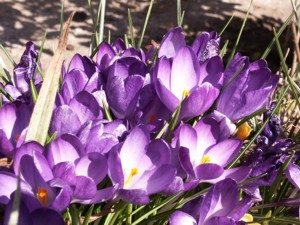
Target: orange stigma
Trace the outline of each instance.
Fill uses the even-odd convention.
[[[155,119],[155,115],[153,114],[151,114],[149,118],[149,122],[153,122]]]
[[[38,188],[38,194],[37,192],[36,196],[40,203],[44,206],[46,206],[48,198],[48,194],[46,189],[44,188]]]
[[[16,134],[15,139],[15,140],[17,143],[20,137],[20,134]]]

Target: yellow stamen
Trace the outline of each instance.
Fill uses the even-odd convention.
[[[129,175],[124,184],[124,187],[128,185],[128,183],[132,180],[133,176],[137,175],[138,173],[138,168],[134,168],[132,169],[131,170],[130,175]]]
[[[190,96],[190,92],[188,90],[184,90],[183,92],[182,99],[184,99]]]
[[[201,160],[200,164],[204,164],[209,163],[211,162],[211,158],[208,156],[203,156],[202,160]]]
[[[36,194],[37,198],[42,205],[45,206],[46,206],[48,198],[48,194],[46,189],[44,188],[38,188],[38,193]]]
[[[247,122],[246,122],[242,124],[238,129],[235,135],[236,138],[239,138],[243,140],[247,139],[250,134],[252,130],[250,126],[249,126]]]
[[[242,218],[241,220],[245,222],[253,222],[253,216],[250,214],[246,213]],[[262,225],[259,223],[246,223],[249,225]]]

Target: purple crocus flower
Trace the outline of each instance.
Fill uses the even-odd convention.
[[[192,45],[192,48],[196,54],[200,63],[202,63],[206,61],[206,60],[218,55],[219,55],[220,38],[216,32],[209,32],[211,33],[206,32],[202,32],[197,36]]]
[[[72,198],[71,202],[79,202],[84,204],[95,203],[106,200],[112,197],[113,193],[113,188],[110,187],[102,190],[97,190],[97,186],[104,178],[107,174],[107,161],[105,157],[98,152],[94,152],[84,153],[83,146],[77,137],[66,133],[50,143],[47,153],[47,158],[52,169],[54,177],[66,182],[72,191]]]
[[[32,41],[26,43],[26,48],[21,58],[20,62],[16,66],[14,69],[14,79],[15,85],[22,94],[26,93],[31,90],[30,89],[30,80],[33,80],[34,72],[36,65],[37,60],[38,58],[38,54]],[[34,84],[38,84],[41,80],[40,75],[39,77],[38,73]]]
[[[216,56],[206,61],[206,63],[200,66],[196,54],[190,47],[185,46],[179,49],[173,60],[169,59],[163,55],[155,65],[153,76],[154,76],[154,82],[156,91],[159,98],[170,111],[174,112],[179,105],[182,100],[183,102],[181,113],[181,118],[185,119],[197,116],[209,109],[219,94],[222,81],[222,77],[223,65],[220,57]]]
[[[108,77],[107,82],[105,86],[105,90],[107,98],[108,103],[110,108],[113,112],[116,117],[121,119],[133,117],[133,114],[137,106],[141,90],[149,81],[149,79],[145,79],[147,75],[149,78],[149,71],[145,63],[135,57],[124,57],[114,62],[107,70]]]
[[[237,53],[224,73],[225,77],[225,84],[229,82],[228,86],[225,89],[221,94],[219,98],[216,106],[216,110],[222,113],[232,120],[232,121],[236,121],[245,117],[267,105],[268,96],[272,93],[276,86],[279,80],[279,76],[272,74],[265,60],[258,60],[252,63],[249,62],[249,58],[238,54]],[[241,72],[236,76],[233,80],[229,81],[236,72],[242,68]]]
[[[199,62],[202,63],[211,58],[215,56],[219,55],[220,38],[216,32],[201,32],[196,38],[191,46],[197,57]],[[159,47],[158,56],[160,59],[163,55],[168,58],[174,58],[182,47],[186,46],[184,35],[182,33],[182,27],[176,27],[171,30],[164,36],[162,41]]]
[[[120,198],[128,202],[135,204],[148,204],[150,200],[149,195],[163,191],[168,188],[175,178],[176,170],[170,163],[170,150],[167,144],[162,140],[157,140],[150,142],[149,133],[144,126],[136,126],[127,137],[124,143],[113,148],[109,153],[108,159],[109,175],[113,184],[118,188],[116,198]]]
[[[24,104],[20,102],[16,102],[14,103],[8,103],[3,106],[0,110],[0,154],[4,155],[8,157],[13,157],[15,152],[15,148],[21,145],[25,136],[25,130],[29,123],[32,111],[32,106],[30,105]]]
[[[69,206],[71,198],[71,190],[65,182],[55,179],[47,160],[43,155],[44,149],[41,145],[35,142],[29,142],[24,144],[16,150],[16,154],[14,160],[14,173],[2,172],[0,174],[1,180],[4,181],[1,186],[0,195],[2,204],[7,204],[13,192],[17,189],[17,176],[15,175],[20,173],[21,185],[21,191],[26,193],[31,196],[28,200],[33,199],[30,203],[30,211],[43,206],[48,206],[61,212]]]
[[[179,225],[183,224],[192,225],[212,225],[217,224],[236,225],[248,210],[251,207],[252,203],[250,199],[245,198],[239,201],[239,189],[235,181],[228,179],[220,181],[210,188],[209,192],[203,197],[194,200],[184,205],[181,211],[177,211],[171,215],[170,220],[169,218],[170,225]]]
[[[81,91],[73,97],[67,105],[62,105],[55,108],[53,113],[52,118],[49,129],[51,133],[57,132],[59,136],[66,133],[76,133],[81,127],[83,125],[91,120],[99,119],[103,119],[102,109],[97,100],[92,94],[86,91]]]
[[[59,225],[65,225],[64,220],[62,216],[59,212],[52,208],[42,206],[32,210],[32,202],[37,201],[39,200],[25,192],[21,192],[20,203],[18,211],[19,215],[18,217],[18,221],[15,225],[40,225],[38,224],[50,225],[54,224]],[[14,198],[13,196],[6,207],[4,221],[4,225],[8,225],[9,219],[12,214],[13,204]],[[15,196],[15,192],[11,195]]]
[[[175,138],[172,142],[177,141],[176,145],[178,150],[178,156],[180,165],[189,176],[191,181],[193,180],[197,181],[196,185],[199,181],[204,182],[209,182],[214,183],[227,177],[233,178],[238,181],[245,179],[250,171],[248,167],[236,168],[224,171],[224,169],[238,154],[242,146],[242,141],[239,139],[229,138],[232,132],[232,128],[225,126],[226,124],[224,120],[214,114],[203,117],[194,127],[184,124],[180,126]]]
[[[114,120],[110,122],[103,120],[98,120],[100,121],[95,121],[87,123],[86,126],[83,126],[78,133],[78,136],[81,142],[84,147],[85,154],[91,152],[97,152],[103,154],[105,154],[109,152],[113,146],[117,145],[120,141],[124,139],[123,137],[127,134],[127,130],[125,122],[122,120]]]

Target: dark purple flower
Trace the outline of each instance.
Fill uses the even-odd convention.
[[[141,61],[135,57],[125,57],[116,61],[107,69],[108,77],[105,89],[107,100],[110,108],[113,112],[116,117],[121,119],[126,118],[132,117],[135,110],[138,106],[138,102],[141,90],[150,81],[146,79],[147,74],[149,74],[149,70],[145,64],[145,63]]]
[[[14,69],[14,79],[15,85],[21,93],[27,93],[30,89],[30,80],[33,80],[34,72],[36,65],[37,60],[38,58],[38,54],[33,43],[31,41],[26,43],[26,49],[23,54],[20,61],[16,66]],[[36,84],[40,82],[42,80],[41,79],[37,73],[37,78],[35,81]]]
[[[232,121],[236,121],[245,117],[265,106],[266,106],[268,98],[275,88],[279,80],[279,76],[272,74],[265,60],[260,60],[250,63],[248,57],[243,57],[237,53],[224,73],[225,77],[225,84],[229,81],[229,84],[222,93],[221,93],[216,106],[216,110],[222,113],[232,120]],[[242,68],[241,72],[232,80],[230,82],[230,78],[241,69]]]
[[[239,190],[237,184],[233,180],[229,179],[224,180],[220,181],[211,187],[208,193],[203,197],[193,200],[193,202],[185,204],[181,211],[177,211],[172,214],[169,221],[171,225],[191,224],[196,225],[206,225],[223,224],[236,225],[239,220],[241,219],[251,206],[252,204],[251,200],[246,198],[239,201]]]
[[[18,102],[13,103],[8,103],[3,106],[0,110],[0,153],[6,156],[11,157],[13,156],[15,151],[15,147],[18,147],[22,143],[25,136],[24,132],[29,123],[32,111],[32,106]]]
[[[59,225],[65,225],[64,220],[62,216],[59,212],[54,209],[47,207],[39,207],[35,209],[32,209],[32,205],[34,201],[39,201],[33,196],[29,195],[25,192],[21,192],[20,205],[19,204],[18,215],[18,221],[15,225],[38,225],[42,224],[46,225],[50,225],[54,224]],[[12,215],[14,197],[12,197],[6,208],[5,212],[4,225],[8,225],[9,220]],[[12,194],[15,196],[15,193]]]
[[[220,38],[216,32],[209,32],[211,33],[205,32],[203,32],[197,36],[192,45],[192,48],[196,54],[200,63],[202,63],[206,61],[206,60],[218,55],[219,55],[220,43]]]

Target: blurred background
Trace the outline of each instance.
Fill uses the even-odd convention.
[[[43,69],[47,68],[50,59],[57,44],[60,28],[61,1],[57,0],[0,0],[0,42],[8,51],[17,63],[25,48],[25,43],[31,39],[39,49],[45,31],[47,34],[45,45],[45,49],[41,61],[43,65]],[[233,46],[249,6],[251,0],[182,0],[182,8],[185,12],[183,26],[187,41],[190,43],[200,31],[220,31],[233,14],[234,18],[222,36],[222,43],[229,39],[229,49]],[[292,11],[290,0],[254,0],[246,26],[238,48],[239,53],[250,55],[252,60],[258,59],[273,37],[272,27],[279,28]],[[139,38],[147,12],[150,0],[107,0],[106,5],[104,38],[106,39],[110,30],[112,41],[129,33],[128,28],[128,17],[127,8],[131,10],[135,35]],[[88,6],[87,0],[64,0],[64,19],[68,17],[72,11],[76,10],[77,12],[72,23],[66,55],[67,61],[77,52],[83,55],[89,54],[89,45],[93,31],[92,26],[91,12]],[[143,46],[149,44],[152,39],[159,43],[166,31],[177,25],[176,8],[176,0],[155,0],[144,40]],[[288,29],[280,40],[286,49],[292,45],[292,32]],[[279,61],[276,50],[270,55],[268,60],[272,68],[276,69],[276,65]],[[96,12],[98,5],[98,0],[92,1]],[[5,64],[10,67],[6,59]],[[4,58],[2,51],[0,55]]]

